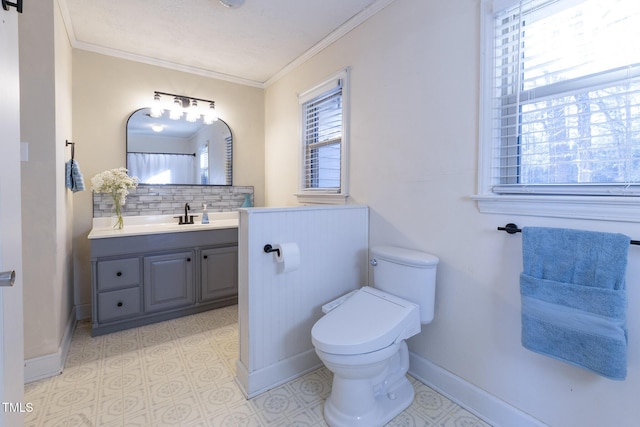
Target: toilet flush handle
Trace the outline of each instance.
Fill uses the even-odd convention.
[[[373,257],[370,261],[370,265],[374,267],[377,266],[377,262],[378,263],[376,259],[374,258]]]

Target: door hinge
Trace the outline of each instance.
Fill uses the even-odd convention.
[[[5,0],[1,0],[2,2],[2,6],[4,10],[9,10],[10,7],[14,7],[16,8],[18,13],[22,13],[23,11],[23,0],[16,0],[16,2],[12,2]]]

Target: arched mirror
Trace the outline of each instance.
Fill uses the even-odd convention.
[[[127,168],[131,176],[138,176],[140,184],[178,184],[201,185],[232,185],[232,133],[227,123],[219,119],[211,124],[204,124],[202,120],[190,123],[184,117],[178,120],[170,119],[166,110],[160,118],[150,117],[150,108],[142,108],[132,113],[127,122]]]

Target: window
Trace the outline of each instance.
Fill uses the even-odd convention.
[[[640,196],[640,46],[636,42],[640,37],[640,3],[636,0],[536,0],[520,1],[498,0],[484,3],[489,8],[499,4],[507,5],[490,10],[485,21],[485,66],[483,80],[491,86],[483,89],[481,136],[482,149],[480,194],[507,195]]]
[[[205,185],[209,183],[209,155],[208,157],[209,151],[209,144],[208,140],[206,144],[201,145],[199,152],[199,166],[200,184]]]
[[[296,196],[303,201],[324,202],[344,201],[347,197],[346,186],[346,154],[347,134],[346,130],[347,104],[347,83],[348,73],[346,69],[312,89],[300,95],[299,100],[301,111],[301,139],[302,151],[301,192]]]

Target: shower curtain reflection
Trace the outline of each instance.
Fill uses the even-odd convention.
[[[141,182],[149,184],[191,184],[198,181],[197,174],[195,154],[148,153],[132,152],[127,153],[127,163],[129,171],[129,175],[138,177]]]

